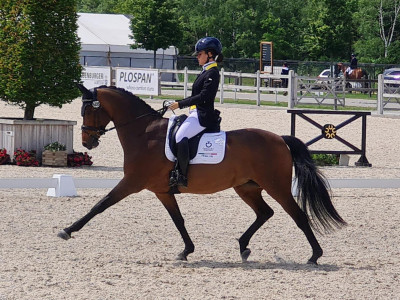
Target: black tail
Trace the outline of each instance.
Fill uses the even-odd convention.
[[[297,178],[298,200],[297,200],[300,207],[307,215],[309,215],[312,227],[319,232],[328,232],[346,225],[346,223],[337,212],[332,203],[331,199],[329,184],[324,176],[320,173],[311,157],[307,147],[302,141],[295,137],[291,136],[281,136],[290,149],[295,169],[295,177]]]

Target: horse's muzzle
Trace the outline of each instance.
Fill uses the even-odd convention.
[[[99,145],[99,141],[98,139],[93,137],[94,136],[90,136],[89,140],[86,140],[82,141],[82,145],[89,150],[90,150],[97,147]]]

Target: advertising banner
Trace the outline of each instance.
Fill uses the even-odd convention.
[[[110,68],[104,67],[83,67],[81,78],[82,81],[84,86],[89,89],[103,85],[111,86],[111,79]]]
[[[160,95],[160,87],[159,74],[158,70],[152,69],[142,69],[120,68],[116,68],[116,86],[124,89],[136,95],[140,94],[143,95]]]

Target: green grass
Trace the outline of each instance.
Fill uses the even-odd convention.
[[[369,94],[359,93],[347,93],[346,96],[346,98],[351,99],[363,99],[367,100],[376,101],[377,99],[377,94],[371,94],[371,97]]]

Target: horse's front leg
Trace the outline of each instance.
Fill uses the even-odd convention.
[[[85,225],[94,217],[98,214],[102,213],[105,210],[118,202],[130,194],[134,192],[127,182],[123,180],[121,180],[116,187],[114,187],[112,191],[95,205],[86,215],[74,223],[70,226],[60,231],[57,236],[65,240],[70,239],[72,232],[76,232],[80,230]]]
[[[177,256],[177,260],[187,260],[188,255],[194,252],[194,245],[186,229],[184,224],[184,220],[182,216],[174,195],[166,194],[156,194],[157,197],[162,203],[167,210],[180,233],[184,242],[185,246],[184,250]]]

